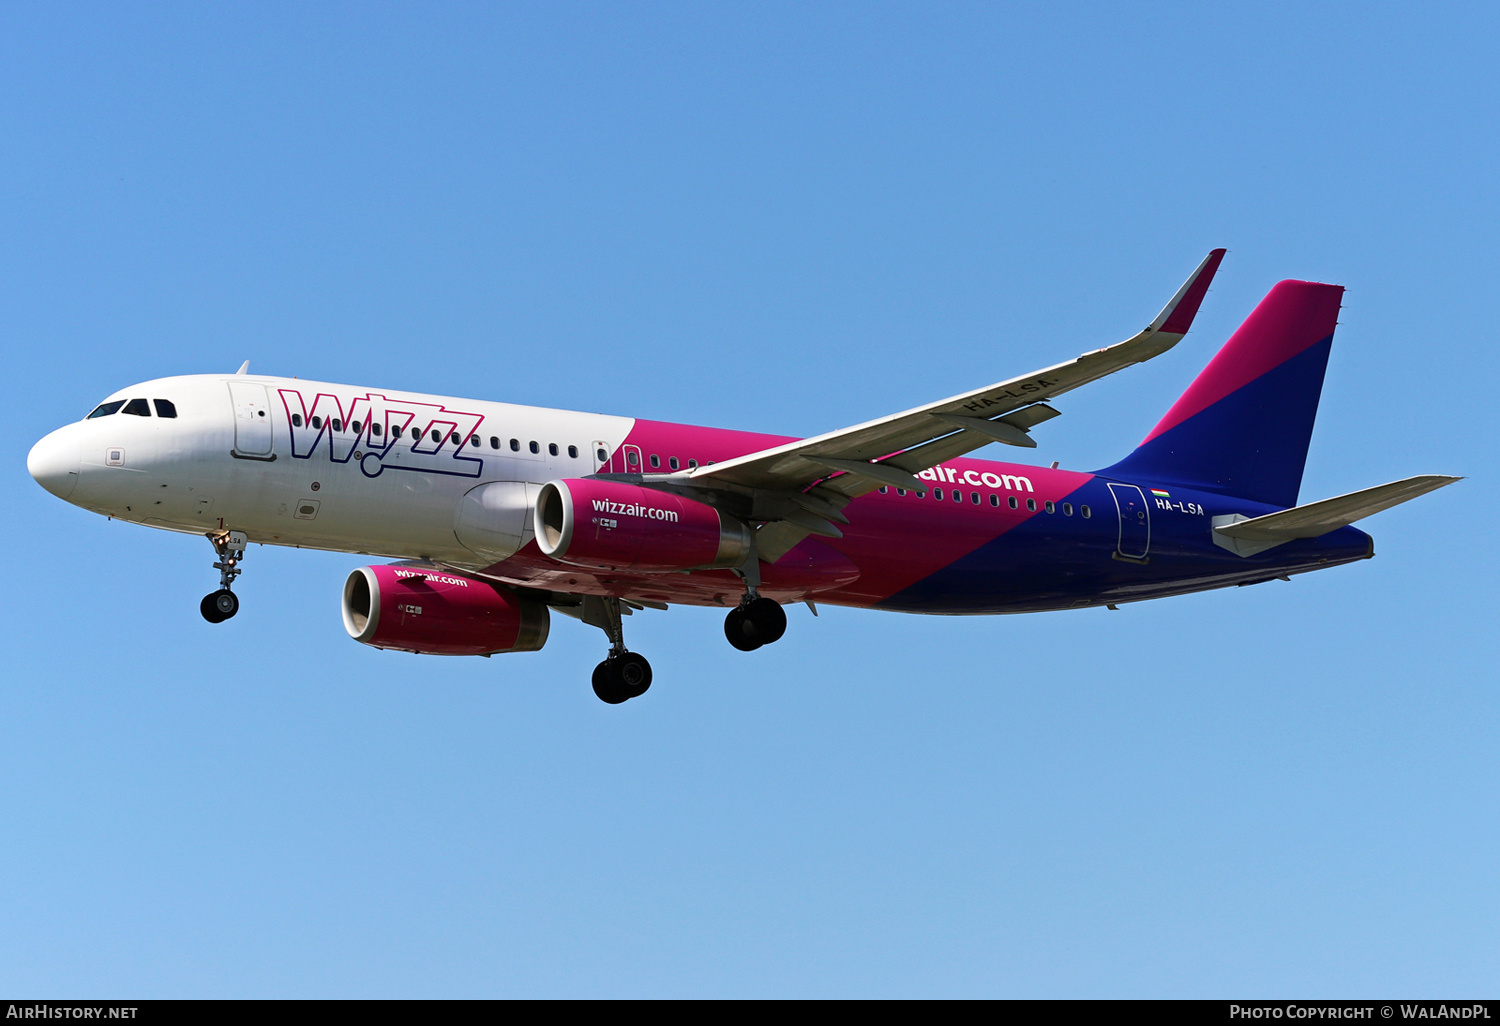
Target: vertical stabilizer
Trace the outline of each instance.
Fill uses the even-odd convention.
[[[1130,457],[1100,473],[1125,479],[1184,484],[1280,506],[1295,506],[1343,292],[1342,286],[1284,280],[1273,288]]]

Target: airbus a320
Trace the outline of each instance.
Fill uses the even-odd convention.
[[[396,562],[356,568],[342,586],[343,623],[351,638],[376,648],[444,656],[533,652],[545,645],[553,611],[602,629],[610,647],[591,677],[596,696],[613,705],[641,696],[653,682],[649,661],[625,645],[623,616],[676,603],[724,608],[727,642],[744,653],[778,641],[787,627],[784,605],[805,602],[932,614],[1020,613],[1118,604],[1284,578],[1372,557],[1374,543],[1353,522],[1459,479],[1428,474],[1298,506],[1300,484],[1343,293],[1341,286],[1294,280],[1277,283],[1139,446],[1119,463],[1093,472],[980,460],[966,455],[992,443],[1035,448],[1032,431],[1060,414],[1053,401],[1080,386],[1162,354],[1184,338],[1225,252],[1213,250],[1145,329],[1124,341],[1048,368],[817,437],[803,439],[247,373],[172,376],[129,386],[36,443],[27,460],[34,480],[61,499],[111,518],[209,539],[220,586],[200,602],[203,618],[221,624],[240,608],[233,588],[250,542],[378,555]]]

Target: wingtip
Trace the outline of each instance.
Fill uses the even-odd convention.
[[[1185,335],[1192,325],[1204,297],[1227,251],[1225,248],[1215,248],[1208,254],[1159,316],[1157,324],[1153,325],[1155,331]]]

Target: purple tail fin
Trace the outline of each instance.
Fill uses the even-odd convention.
[[[1283,280],[1272,289],[1131,456],[1100,473],[1111,476],[1203,488],[1275,505],[1292,507],[1296,503],[1343,291],[1342,286]]]

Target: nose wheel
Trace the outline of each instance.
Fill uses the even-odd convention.
[[[247,536],[241,531],[221,531],[207,535],[219,558],[213,565],[220,573],[220,589],[205,596],[200,603],[200,611],[205,620],[211,623],[220,623],[236,615],[239,609],[239,600],[231,590],[233,581],[243,571],[238,567],[248,543]]]
[[[213,623],[219,623],[232,617],[239,611],[239,600],[233,592],[227,589],[221,589],[205,596],[200,603],[200,611],[206,621]]]

